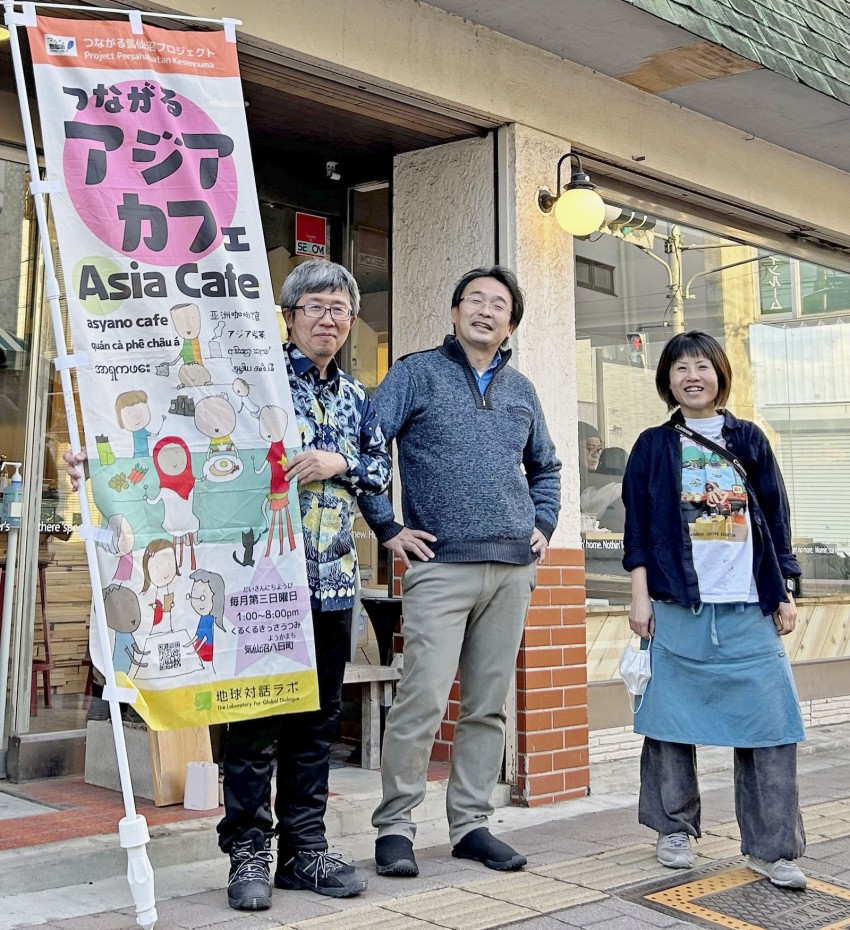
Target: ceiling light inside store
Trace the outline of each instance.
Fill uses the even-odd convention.
[[[353,190],[359,193],[367,193],[385,189],[389,186],[389,181],[371,181],[355,185],[354,185]]]

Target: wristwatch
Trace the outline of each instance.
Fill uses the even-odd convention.
[[[793,594],[797,591],[797,582],[796,578],[792,577],[788,577],[784,579],[785,583],[785,590],[790,593]]]

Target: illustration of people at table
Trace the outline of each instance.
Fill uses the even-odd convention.
[[[236,411],[226,396],[222,394],[203,398],[195,404],[194,423],[200,433],[209,438],[208,458],[225,453],[239,457],[237,449],[231,435],[236,426]]]
[[[190,593],[186,595],[192,608],[198,615],[199,619],[192,646],[203,663],[209,664],[213,663],[215,628],[224,631],[225,585],[221,575],[199,568],[189,576],[193,583]]]
[[[201,328],[201,315],[198,306],[193,303],[182,303],[173,306],[170,312],[174,329],[183,341],[178,359],[182,360],[183,364],[204,364],[199,339]]]
[[[241,399],[240,413],[242,409],[247,409],[251,416],[256,419],[259,415],[259,407],[250,397],[251,386],[245,379],[238,377],[232,382],[232,389],[235,395]]]
[[[117,513],[108,518],[105,528],[106,532],[110,537],[100,544],[104,550],[117,558],[117,565],[111,581],[121,584],[131,580],[134,566],[133,553],[135,542],[135,535],[131,526],[122,513]]]
[[[173,326],[182,343],[178,356],[170,362],[165,362],[157,367],[157,375],[168,376],[172,365],[181,364],[178,373],[179,384],[182,388],[211,384],[210,374],[204,363],[200,344],[201,316],[198,306],[192,302],[173,305],[170,312]]]
[[[146,392],[141,390],[131,390],[118,395],[115,402],[115,412],[118,425],[131,433],[133,440],[133,457],[146,457],[150,456],[149,438],[158,435],[162,428],[162,422],[158,431],[153,432],[148,429],[152,419]],[[162,418],[163,424],[165,419],[163,414]]]
[[[179,544],[179,567],[183,564],[184,544],[188,544],[190,551],[190,565],[193,570],[196,566],[195,547],[200,523],[193,509],[195,481],[189,448],[183,439],[170,435],[160,440],[155,447],[153,458],[160,486],[159,493],[153,498],[144,497],[148,504],[155,505],[162,502],[164,509],[162,524],[163,531],[172,537],[175,547]]]
[[[174,544],[170,539],[153,540],[147,547],[142,558],[143,583],[142,595],[154,588],[154,599],[151,605],[154,609],[153,626],[142,648],[148,657],[145,665],[137,666],[131,676],[136,680],[151,680],[185,675],[203,670],[204,666],[193,645],[194,638],[187,629],[180,627],[174,629],[173,614],[175,598],[170,588],[180,573],[177,563]]]
[[[171,540],[157,539],[148,544],[142,558],[143,584],[141,594],[147,593],[150,588],[154,588],[154,600],[149,604],[153,609],[153,617],[152,628],[157,629],[168,614],[168,625],[169,631],[171,626],[171,613],[174,603],[174,594],[169,590],[176,577],[180,575],[174,544]]]
[[[288,461],[283,441],[288,423],[287,413],[278,406],[268,405],[261,408],[259,415],[259,432],[261,437],[270,443],[268,454],[259,469],[254,468],[257,475],[263,474],[267,467],[271,469],[269,492],[263,505],[263,514],[268,525],[268,538],[265,553],[269,557],[276,524],[279,538],[279,555],[284,552],[284,520],[286,527],[288,541],[291,550],[295,550],[295,539],[290,515],[288,507],[290,483],[286,476],[286,469]]]
[[[146,665],[145,657],[150,654],[137,646],[135,635],[141,624],[141,611],[137,596],[130,588],[120,585],[112,584],[103,591],[103,598],[107,624],[114,633],[112,661],[114,670],[129,675],[133,667],[142,667]]]

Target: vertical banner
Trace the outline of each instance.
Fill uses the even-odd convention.
[[[231,32],[165,30],[130,21],[94,22],[40,17],[28,29],[40,112],[50,197],[75,355],[93,499],[103,520],[96,534],[111,653],[103,657],[96,635],[90,649],[96,666],[112,661],[118,685],[138,691],[135,707],[153,729],[168,729],[318,708],[314,647],[297,490],[285,477],[287,459],[301,448],[279,336],[254,182],[235,41]]]

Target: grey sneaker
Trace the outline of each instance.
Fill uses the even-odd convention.
[[[667,835],[659,834],[656,845],[657,858],[660,864],[668,868],[685,869],[692,868],[694,864],[694,857],[691,849],[689,835],[683,832],[677,832]]]
[[[803,889],[807,887],[807,880],[805,875],[793,861],[782,859],[770,862],[749,856],[747,862],[748,867],[752,870],[765,876],[776,886],[788,888]]]

